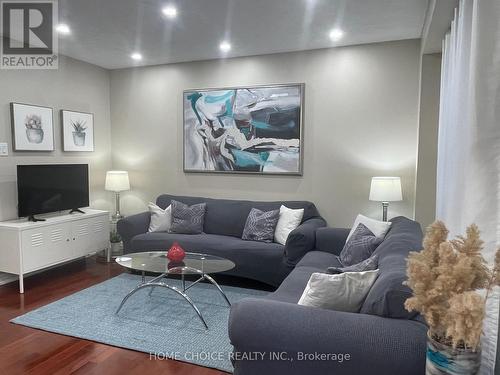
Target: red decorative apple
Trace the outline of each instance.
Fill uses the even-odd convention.
[[[176,242],[174,242],[174,243],[168,251],[167,253],[167,257],[170,261],[175,262],[180,262],[184,259],[185,255],[185,252],[180,245]]]

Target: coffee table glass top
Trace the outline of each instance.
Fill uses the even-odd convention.
[[[157,273],[184,274],[201,274],[199,273],[209,274],[222,272],[230,270],[236,266],[233,262],[224,258],[212,255],[197,253],[186,252],[186,255],[182,262],[172,262],[166,257],[167,251],[150,251],[148,252],[131,253],[116,258],[116,262],[122,266],[131,269],[141,271]]]

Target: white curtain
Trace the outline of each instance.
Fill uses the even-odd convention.
[[[436,216],[447,224],[452,235],[461,234],[469,224],[476,223],[480,228],[485,245],[484,256],[492,265],[495,250],[500,244],[500,0],[461,0],[453,22],[443,44],[443,54],[439,127],[437,179],[437,201]],[[499,311],[498,287],[487,306],[487,315],[482,343],[483,354],[481,374],[493,374],[496,354]]]

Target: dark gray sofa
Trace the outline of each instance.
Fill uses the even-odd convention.
[[[426,328],[418,315],[407,312],[403,306],[404,301],[411,295],[411,291],[401,283],[405,280],[406,257],[409,251],[421,249],[422,233],[418,223],[403,217],[391,219],[392,225],[384,241],[376,250],[379,255],[379,276],[365,300],[360,313],[348,313],[303,306],[297,304],[312,272],[325,272],[328,266],[339,265],[336,255],[340,253],[348,234],[349,229],[320,228],[316,234],[316,250],[307,253],[275,292],[261,298],[244,299],[232,306],[229,322],[229,335],[235,351],[235,375],[285,375],[327,374],[338,375],[386,375],[390,374],[421,375],[425,373]],[[300,353],[349,354],[350,358],[341,362],[329,359],[301,360]],[[264,360],[246,360],[240,353],[265,352]],[[281,360],[272,357],[272,353],[280,353]]]
[[[313,203],[304,201],[262,202],[165,195],[160,195],[155,203],[162,208],[168,207],[173,199],[189,205],[205,202],[206,206],[204,225],[204,233],[197,235],[187,235],[163,232],[148,233],[150,218],[150,213],[146,212],[127,217],[118,222],[117,229],[123,240],[125,253],[167,249],[176,241],[188,251],[201,252],[224,257],[233,261],[237,265],[234,269],[225,273],[227,274],[257,280],[277,287],[294,267],[299,260],[309,251],[313,250],[315,245],[315,232],[317,228],[326,226],[326,222],[319,214]],[[290,233],[285,246],[277,243],[268,243],[242,240],[241,236],[249,213],[252,207],[265,211],[279,209],[282,204],[293,209],[304,208],[304,215],[301,225]]]

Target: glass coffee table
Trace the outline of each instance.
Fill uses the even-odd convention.
[[[138,291],[145,288],[150,288],[149,295],[153,292],[154,288],[158,287],[165,288],[174,292],[183,297],[193,308],[202,322],[206,329],[208,329],[206,322],[198,308],[186,293],[189,289],[204,280],[208,281],[216,287],[223,297],[228,305],[231,306],[230,302],[220,285],[209,275],[230,270],[236,266],[233,262],[224,258],[206,254],[187,252],[185,257],[182,262],[173,262],[168,259],[166,251],[151,251],[149,252],[131,253],[116,258],[116,262],[122,266],[142,273],[142,282],[128,293],[123,299],[116,312],[117,315],[122,307],[131,296]],[[170,275],[180,275],[182,282],[182,291],[180,288],[167,284],[164,279]],[[199,275],[199,278],[187,285],[184,275]],[[161,274],[146,282],[145,276],[145,272],[157,273]]]

